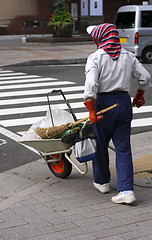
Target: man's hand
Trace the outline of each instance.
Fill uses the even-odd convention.
[[[142,90],[138,89],[136,94],[133,100],[133,101],[132,105],[135,106],[135,104],[137,108],[141,107],[143,104],[144,106],[145,100],[143,96],[144,94],[144,90]]]
[[[89,117],[91,122],[94,123],[99,122],[102,117],[103,119],[103,116],[102,115],[98,116],[97,117],[94,107],[94,100],[95,99],[91,98],[89,100],[84,103],[84,104],[88,110],[89,112]]]

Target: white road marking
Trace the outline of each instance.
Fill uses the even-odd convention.
[[[152,105],[148,106],[143,106],[139,108],[135,107],[133,107],[133,114],[144,113],[148,112],[152,112]]]
[[[21,138],[22,137],[18,135],[13,133],[13,132],[10,131],[0,126],[0,133],[5,136],[15,141],[19,141]],[[24,145],[20,143],[18,144],[20,144],[32,151],[38,154],[39,154],[38,151],[31,147]]]
[[[138,127],[151,126],[152,124],[152,118],[143,118],[141,119],[133,119],[132,122],[131,127],[133,128]]]
[[[42,112],[47,111],[48,107],[48,105],[42,105],[38,106],[22,107],[16,108],[0,109],[0,116],[11,115],[17,114],[30,113]],[[78,108],[82,108],[85,107],[83,103],[81,102],[77,102],[75,103],[71,103],[70,105],[72,109]],[[68,109],[68,105],[67,107],[66,103],[62,103],[64,104],[51,104],[51,106],[57,107],[61,109]]]
[[[3,139],[0,139],[0,146],[3,145],[7,144],[7,141]]]
[[[27,125],[31,125],[38,122],[42,120],[45,116],[41,117],[43,116],[39,117],[32,117],[30,118],[26,117],[28,118],[14,119],[4,120],[0,121],[0,124],[5,127],[11,127],[20,126]]]
[[[25,79],[20,79],[5,81],[0,81],[0,85],[3,85],[6,84],[4,85],[9,84],[15,84],[19,82],[20,84],[25,83],[36,82],[51,81],[55,81],[59,79],[53,78],[31,78],[27,79],[23,80]]]
[[[8,80],[11,79],[9,80],[16,79],[20,79],[33,78],[38,78],[41,76],[35,75],[27,75],[23,76],[18,76],[4,77],[0,77],[0,80]]]
[[[46,88],[46,89],[33,90],[23,91],[19,90],[21,91],[5,92],[1,92],[0,94],[0,98],[3,97],[9,97],[7,96],[11,97],[16,96],[14,97],[19,96],[34,95],[39,94],[43,94],[45,95],[54,90],[54,88],[51,88],[50,89]],[[84,90],[84,86],[76,86],[74,87],[62,87],[62,92],[63,90],[64,94],[65,92],[80,91]],[[62,81],[62,85],[64,85],[64,81]],[[61,89],[61,88],[55,88],[56,89]]]
[[[46,96],[44,97],[22,98],[12,99],[4,100],[0,100],[0,105],[10,105],[10,106],[12,105],[19,104],[32,103],[36,103],[45,102],[47,101],[47,97]],[[82,100],[84,95],[83,93],[79,93],[77,94],[69,94],[65,95],[65,96],[67,100],[72,99],[77,99],[82,98]],[[63,100],[63,97],[60,95],[54,95],[52,94],[49,98],[50,102],[53,102],[59,100]]]
[[[10,73],[14,71],[8,70],[0,70],[0,73]]]
[[[19,76],[26,75],[28,74],[24,73],[1,73],[0,71],[0,77],[11,76],[15,76],[13,75],[18,76],[21,75]]]
[[[69,81],[58,81],[56,82],[49,82],[35,83],[25,84],[11,85],[1,86],[0,88],[1,90],[10,89],[8,90],[12,89],[16,89],[20,88],[22,89],[29,88],[44,87],[50,86],[61,85],[76,84],[76,83]]]

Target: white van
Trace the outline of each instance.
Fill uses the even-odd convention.
[[[127,6],[120,7],[118,10],[115,21],[115,24],[118,30],[120,38],[122,45],[125,49],[134,53],[136,57],[141,58],[143,62],[148,63],[152,63],[152,5],[146,5],[148,6],[140,5],[125,5]]]

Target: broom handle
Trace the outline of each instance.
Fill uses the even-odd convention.
[[[113,105],[100,111],[95,114],[100,115],[118,106],[120,104],[117,103]],[[71,127],[83,122],[89,119],[89,117],[87,117],[82,119],[81,119],[75,122],[70,124],[69,127]]]

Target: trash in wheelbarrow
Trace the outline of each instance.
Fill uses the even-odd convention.
[[[74,127],[78,127],[78,124],[85,122],[87,120],[89,120],[89,117],[88,117],[81,119],[75,122],[66,124],[63,124],[59,126],[55,126],[50,128],[40,128],[40,127],[36,129],[37,134],[42,138],[46,139],[49,138],[55,138],[60,137],[69,130],[73,129]],[[104,113],[118,106],[118,104],[115,104],[113,105],[98,112],[97,111],[97,115],[103,114]]]
[[[49,108],[46,113],[46,116],[40,121],[32,125],[28,130],[22,137],[21,140],[29,140],[44,139],[39,135],[37,134],[36,129],[38,128],[42,128],[42,129],[46,128],[47,129],[52,127],[52,122],[50,120],[50,113]],[[54,119],[54,123],[57,127],[58,126],[62,124],[66,124],[74,121],[72,117],[69,112],[66,111],[57,107],[53,106],[51,106],[51,111]],[[49,139],[48,136],[47,139]]]

